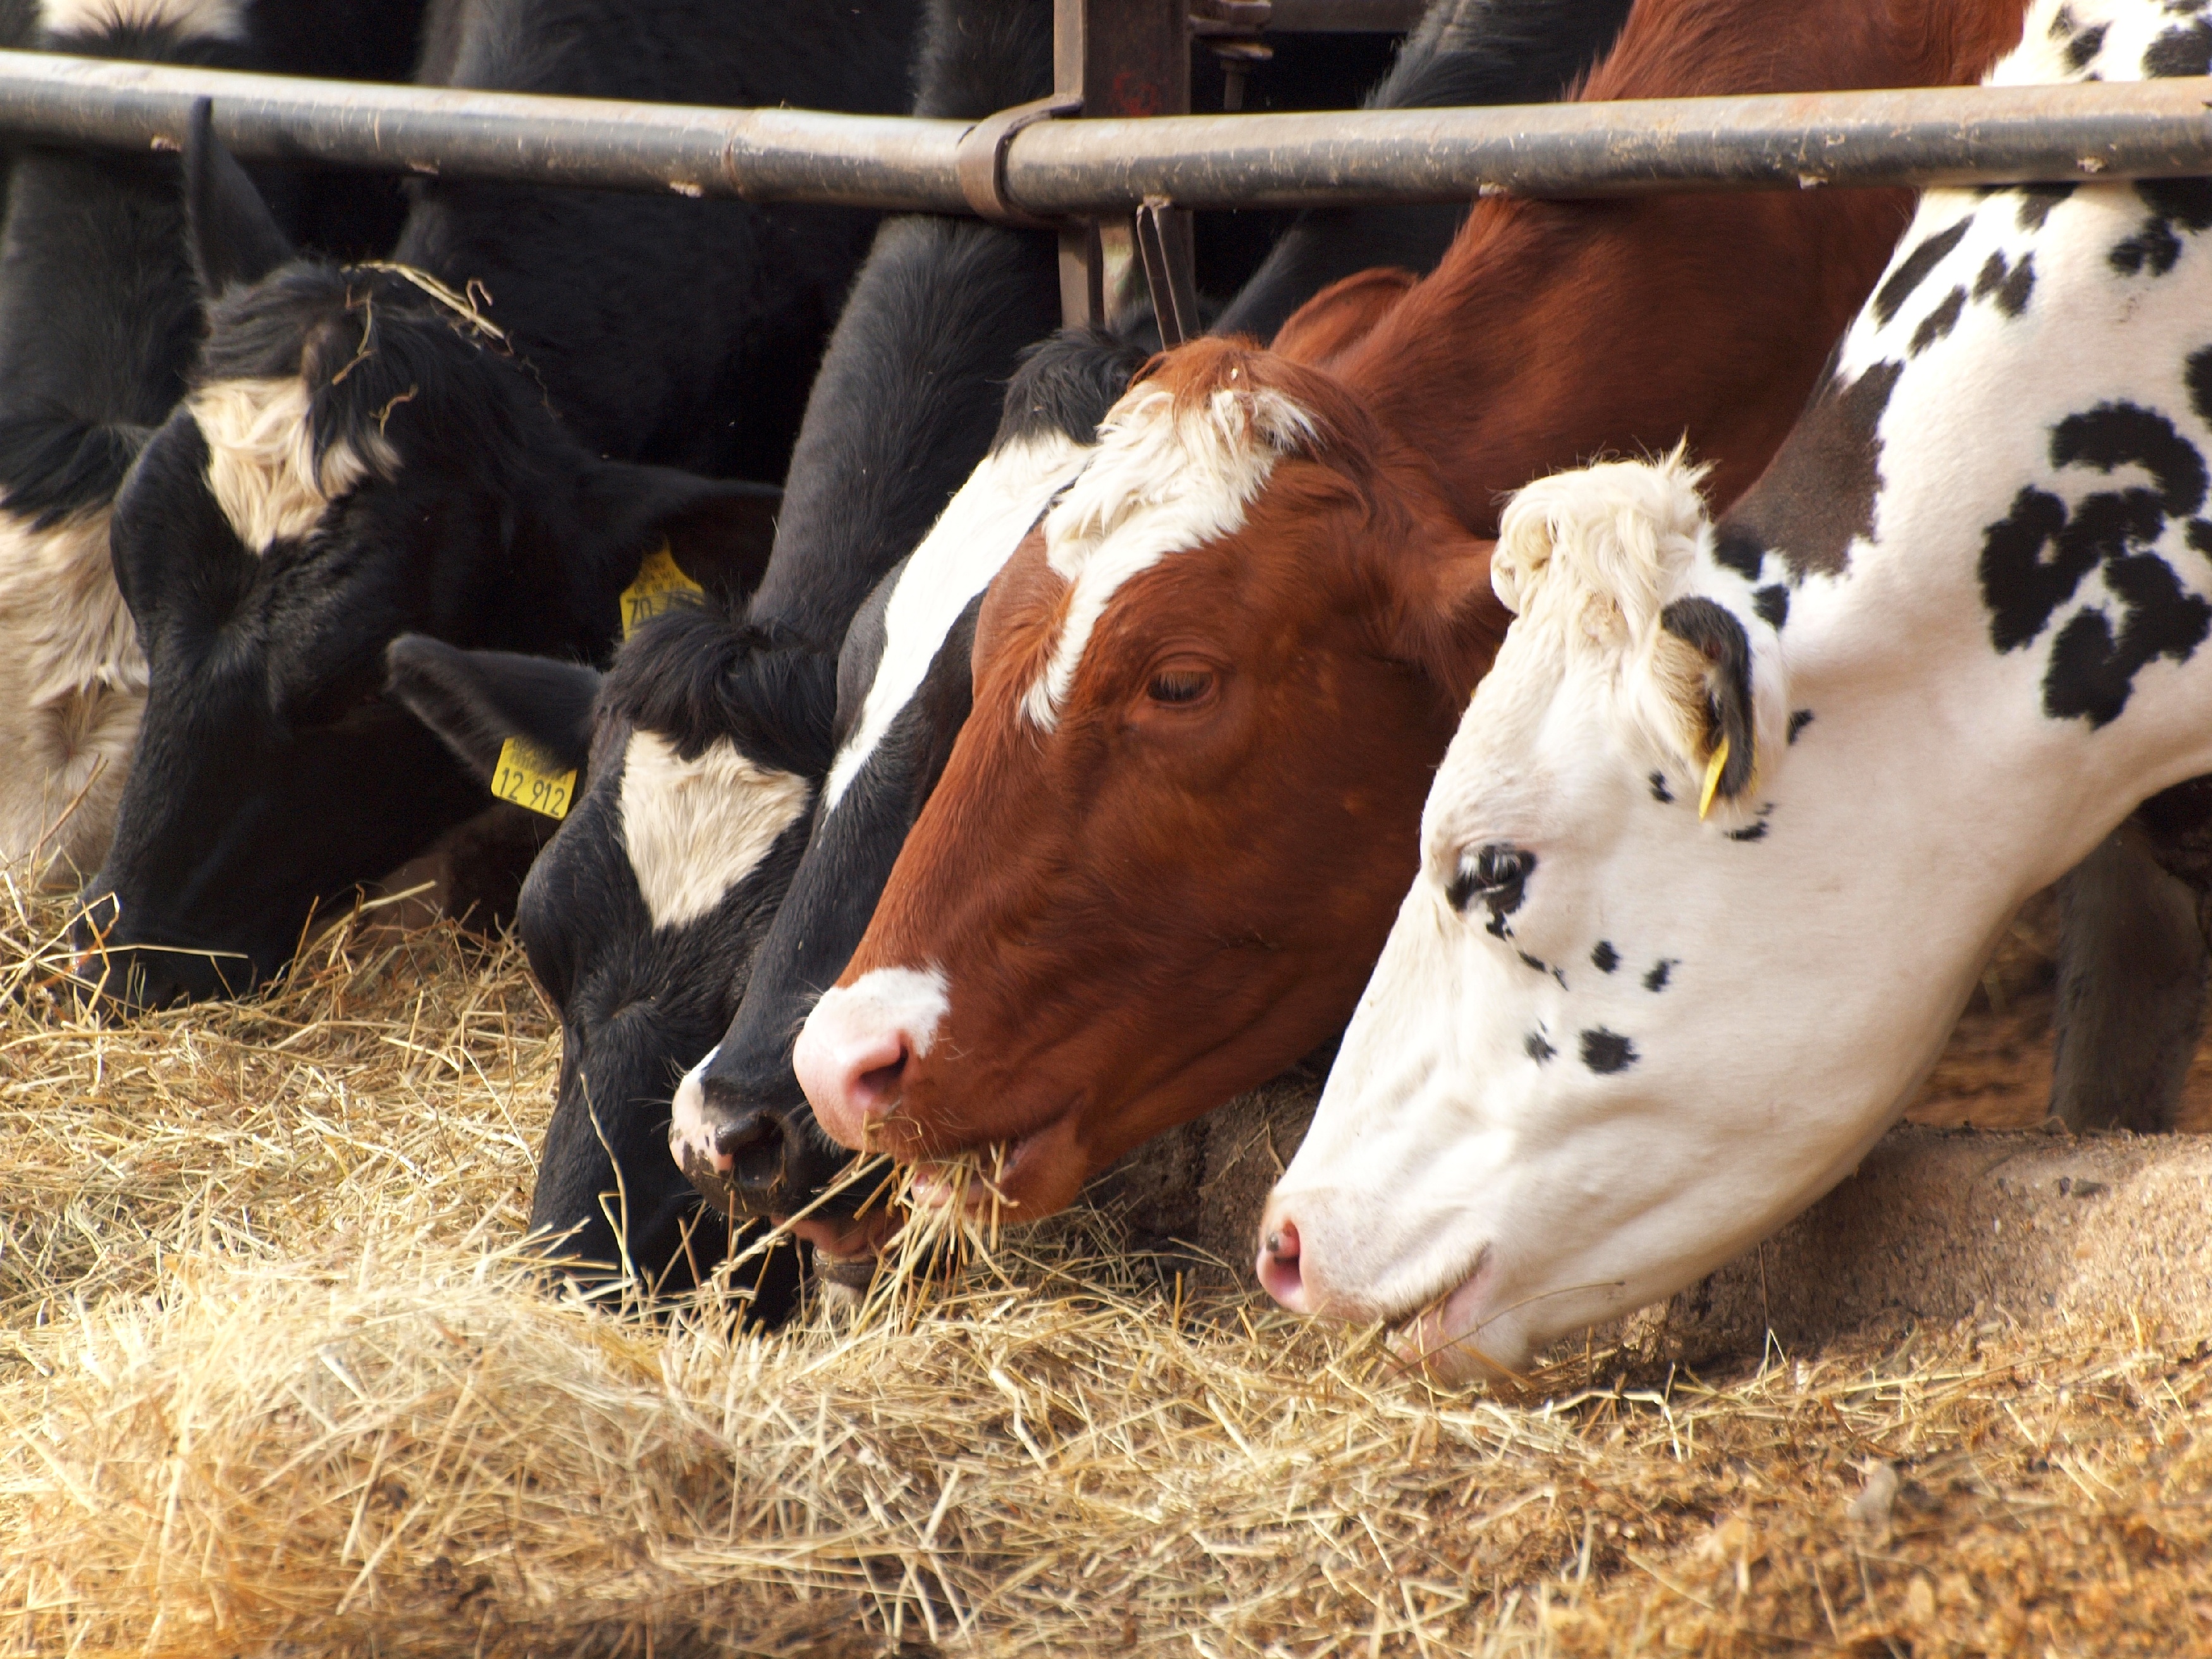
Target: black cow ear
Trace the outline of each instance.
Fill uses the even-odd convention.
[[[567,769],[582,770],[589,758],[592,707],[601,676],[589,666],[540,658],[489,651],[466,651],[423,635],[403,635],[386,648],[386,695],[404,705],[435,733],[465,765],[489,782],[506,741],[519,737]]]
[[[587,482],[586,490],[602,534],[626,580],[638,561],[665,546],[685,575],[726,600],[742,601],[759,585],[772,549],[782,491],[775,485],[738,480],[712,480],[671,468],[605,462]]]
[[[210,100],[203,98],[195,101],[190,117],[184,158],[189,248],[204,295],[210,300],[234,288],[251,285],[294,258],[294,251],[252,180],[212,131]]]
[[[1683,711],[1689,728],[1702,733],[1702,750],[1692,757],[1709,769],[1700,804],[1700,816],[1712,799],[1734,799],[1751,785],[1759,761],[1750,641],[1741,621],[1725,607],[1703,597],[1687,597],[1670,602],[1660,614],[1663,631],[1691,649],[1674,652],[1670,680],[1687,705]]]

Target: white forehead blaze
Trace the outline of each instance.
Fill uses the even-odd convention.
[[[1005,565],[1051,500],[1084,467],[1092,447],[1057,433],[1009,443],[981,461],[915,551],[886,607],[884,648],[857,722],[838,752],[825,787],[825,811],[834,809],[900,712],[915,695],[950,630],[968,605]]]
[[[244,21],[245,0],[41,0],[40,17],[42,27],[50,33],[92,36],[125,27],[167,27],[186,37],[244,40],[248,37]]]
[[[1281,392],[1231,383],[1180,407],[1171,389],[1148,382],[1127,392],[1101,425],[1096,457],[1045,518],[1048,562],[1071,584],[1060,633],[1045,668],[1023,699],[1023,713],[1040,730],[1050,732],[1100,617],[1121,586],[1176,551],[1192,550],[1237,531],[1281,457],[1312,441],[1316,426],[1309,410]]]
[[[620,793],[620,812],[626,851],[654,927],[680,926],[708,913],[759,864],[778,836],[808,808],[811,787],[800,775],[762,766],[739,752],[732,740],[720,738],[693,760],[683,760],[665,737],[639,730],[629,740]]]
[[[374,474],[388,477],[398,470],[398,454],[380,435],[369,439],[367,455],[346,442],[331,442],[317,462],[305,381],[289,377],[217,381],[191,394],[186,404],[208,444],[208,486],[241,543],[258,556],[279,540],[301,539],[313,531],[330,505]]]

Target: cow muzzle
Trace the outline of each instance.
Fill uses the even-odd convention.
[[[948,1010],[943,975],[936,970],[874,969],[850,986],[835,988],[820,1000],[800,1033],[793,1057],[796,1074],[822,1127],[841,1143],[860,1152],[878,1149],[880,1127],[899,1105],[909,1070],[933,1047]]]

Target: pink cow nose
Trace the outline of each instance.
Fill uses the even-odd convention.
[[[1301,1267],[1299,1232],[1294,1221],[1284,1216],[1266,1222],[1256,1267],[1257,1276],[1267,1292],[1287,1310],[1301,1313],[1310,1312]]]
[[[864,1145],[868,1127],[897,1106],[907,1065],[916,1049],[915,1040],[897,1022],[868,1023],[837,1021],[823,1030],[820,1020],[811,1020],[802,1030],[793,1055],[796,1075],[823,1128],[840,1142],[858,1148]]]

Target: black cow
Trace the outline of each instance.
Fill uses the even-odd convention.
[[[470,646],[593,660],[616,635],[618,597],[660,546],[693,578],[732,595],[750,590],[765,563],[774,490],[705,478],[779,476],[831,312],[866,250],[872,214],[432,180],[422,185],[390,264],[340,267],[295,260],[234,164],[199,240],[199,260],[220,289],[194,390],[147,447],[118,501],[112,539],[117,573],[151,665],[144,737],[79,937],[104,947],[108,987],[148,1002],[240,989],[287,962],[313,912],[401,864],[486,805],[481,783],[382,690],[386,643],[409,630]],[[447,84],[605,96],[881,111],[902,94],[913,0],[738,7],[702,0],[463,0],[433,10],[424,64]]]
[[[665,1156],[668,1099],[677,1079],[728,1024],[750,957],[803,845],[813,790],[830,763],[837,647],[851,614],[891,561],[914,544],[988,443],[1000,392],[1023,346],[1051,329],[1058,313],[1057,260],[1052,236],[940,216],[902,216],[884,222],[826,351],[794,452],[767,576],[744,607],[716,599],[659,617],[626,643],[598,695],[596,721],[580,717],[596,686],[590,672],[401,641],[391,652],[392,690],[486,777],[507,738],[522,734],[583,775],[577,805],[532,871],[517,916],[534,972],[562,1014],[564,1049],[560,1091],[541,1160],[532,1223],[586,1261],[627,1261],[649,1280],[680,1287],[724,1245],[692,1238],[701,1200]],[[1042,94],[1051,83],[1050,0],[933,0],[918,56],[915,114],[970,120]],[[604,1206],[618,1164],[629,1214],[619,1240]]]
[[[7,171],[12,210],[0,234],[0,863],[35,862],[38,878],[75,888],[104,855],[143,708],[146,668],[109,567],[106,513],[130,461],[183,393],[199,337],[199,288],[190,262],[177,157],[32,148],[19,151]],[[259,0],[258,4],[185,4],[182,0],[52,0],[0,13],[0,41],[82,56],[325,74],[404,74],[414,53],[420,0]],[[284,176],[279,195],[297,232],[352,242],[388,235],[398,196],[387,184],[363,191],[360,174]]]
[[[792,1044],[816,997],[836,981],[861,936],[899,849],[933,786],[969,705],[969,648],[981,589],[995,563],[936,564],[929,580],[953,588],[902,607],[897,588],[913,572],[895,574],[854,619],[841,672],[841,751],[791,889],[756,959],[735,1018],[715,1051],[687,1078],[676,1099],[677,1155],[706,1193],[738,1214],[787,1216],[809,1204],[851,1156],[820,1130],[792,1071]],[[1441,0],[1370,102],[1382,108],[1440,102],[1523,101],[1555,97],[1608,47],[1626,12],[1625,1]],[[1462,213],[1451,208],[1365,208],[1305,214],[1216,325],[1218,328],[1273,329],[1319,286],[1383,258],[1416,270],[1433,264],[1451,240]],[[1019,479],[1039,511],[1050,495],[1052,454],[1084,444],[1139,361],[1121,342],[1066,337],[1034,357],[1011,390],[990,465],[1022,473],[1024,455],[1039,459],[1035,473]],[[879,1226],[847,1224],[858,1190],[823,1205],[810,1230],[819,1243],[863,1272]],[[1035,513],[1024,507],[994,556],[1008,556]]]

